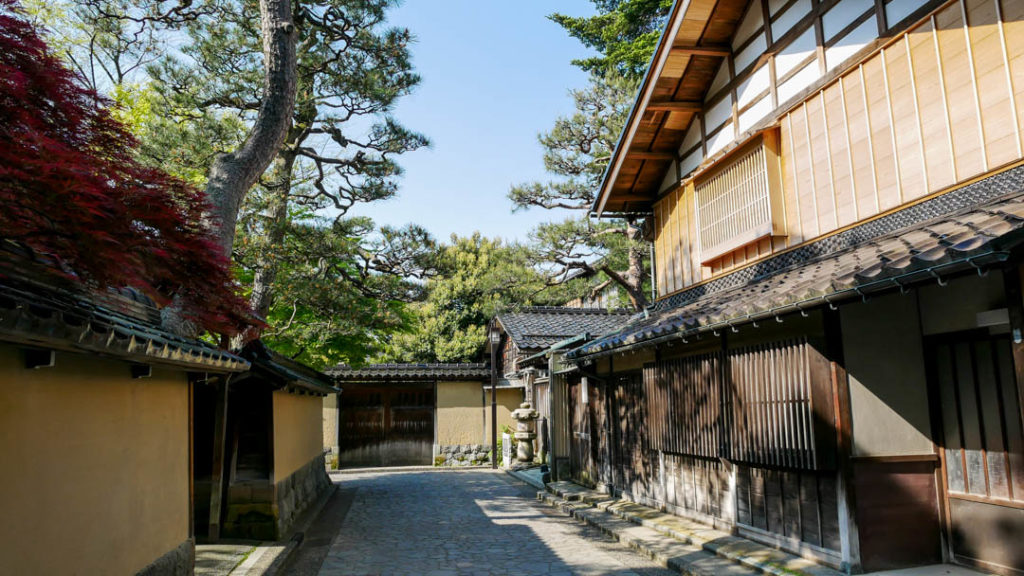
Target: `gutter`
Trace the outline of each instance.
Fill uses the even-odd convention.
[[[859,297],[866,302],[869,294],[877,294],[896,288],[902,293],[906,292],[909,281],[905,282],[900,281],[924,274],[934,277],[942,285],[946,285],[939,275],[939,269],[957,268],[948,273],[960,271],[965,263],[971,266],[981,275],[985,273],[981,266],[1007,262],[1010,257],[1009,250],[994,250],[983,254],[936,265],[846,289],[784,305],[771,308],[762,312],[680,331],[587,354],[574,354],[579,348],[569,352],[566,359],[587,365],[595,359],[637,349],[649,347],[679,339],[685,344],[688,337],[700,337],[709,332],[717,336],[719,331],[727,329],[731,332],[738,332],[737,326],[752,323],[755,328],[758,320],[776,319],[780,323],[779,315],[798,312],[805,316],[808,309],[827,304],[831,309],[836,310],[836,303]],[[978,260],[985,260],[980,265]]]

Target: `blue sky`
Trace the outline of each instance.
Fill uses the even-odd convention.
[[[437,239],[446,241],[453,232],[465,237],[478,229],[487,236],[522,240],[537,223],[562,217],[540,209],[512,213],[506,194],[512,184],[546,178],[537,134],[550,128],[557,116],[573,111],[569,89],[586,85],[586,74],[569,64],[571,60],[588,54],[585,48],[545,16],[556,11],[572,15],[588,15],[594,11],[590,0],[541,1],[435,0],[405,0],[405,4],[392,13],[391,24],[410,28],[418,40],[412,47],[414,66],[423,79],[415,93],[402,99],[394,114],[405,125],[430,137],[433,146],[402,156],[399,161],[405,171],[397,198],[360,208],[352,214],[372,216],[379,224],[403,225],[414,221],[428,229]]]

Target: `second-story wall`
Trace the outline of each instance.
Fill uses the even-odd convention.
[[[710,261],[701,252],[693,179],[666,193],[654,207],[656,268],[659,296],[664,296],[767,256],[829,234],[856,223],[893,210],[1018,161],[1023,157],[1020,122],[1024,109],[1024,3],[1011,0],[955,0],[944,5],[835,77],[777,116],[767,129],[777,132],[784,210],[777,216],[785,232],[752,243]]]

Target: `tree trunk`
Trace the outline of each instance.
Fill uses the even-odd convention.
[[[644,262],[645,254],[642,246],[631,246],[628,251],[629,261],[629,265],[626,273],[626,277],[629,285],[627,289],[631,303],[635,310],[641,311],[648,303],[643,286],[645,278]]]
[[[644,267],[645,250],[643,244],[635,242],[628,248],[628,268],[622,272],[615,271],[606,265],[600,268],[612,281],[626,290],[631,306],[637,311],[641,311],[647,306],[648,302],[643,286],[646,275]],[[632,220],[626,223],[626,236],[631,240],[635,240],[640,234],[640,229]]]
[[[273,300],[272,287],[277,278],[279,257],[277,253],[282,247],[288,224],[288,209],[291,185],[292,172],[295,160],[295,154],[291,152],[282,152],[275,161],[272,176],[272,188],[269,196],[267,222],[265,229],[264,247],[257,259],[257,267],[254,275],[250,305],[255,313],[264,318],[268,315]]]
[[[238,214],[244,197],[273,160],[288,134],[296,97],[297,75],[296,33],[289,0],[259,0],[264,58],[264,85],[261,103],[254,123],[242,145],[235,151],[217,156],[211,165],[205,192],[213,208],[213,216],[218,227],[218,240],[225,257],[231,258]],[[202,328],[182,318],[180,307],[176,301],[161,311],[163,327],[176,334],[188,337],[196,337]]]
[[[275,158],[268,188],[268,204],[264,231],[259,240],[260,245],[255,268],[250,299],[250,306],[253,312],[264,320],[268,317],[273,300],[273,286],[279,270],[280,256],[289,223],[289,202],[293,169],[296,155],[287,148]],[[252,327],[232,339],[231,349],[239,349],[247,342],[260,337],[262,329],[258,327]]]
[[[274,159],[288,133],[296,97],[297,74],[296,33],[292,18],[290,0],[260,0],[264,63],[265,67],[263,95],[256,119],[243,144],[233,152],[218,156],[211,165],[206,191],[208,197],[212,203],[219,228],[219,239],[225,254],[230,257],[235,234],[235,228],[240,208],[245,195]]]

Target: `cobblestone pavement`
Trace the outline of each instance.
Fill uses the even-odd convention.
[[[487,471],[431,472],[424,471],[408,473],[365,473],[340,476],[341,490],[355,489],[354,500],[335,537],[319,572],[321,576],[384,574],[449,575],[464,574],[585,575],[663,575],[674,574],[590,528],[540,505],[533,499],[537,490],[518,483],[503,473]]]

